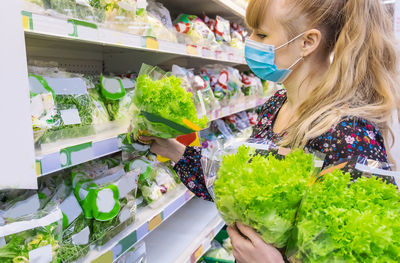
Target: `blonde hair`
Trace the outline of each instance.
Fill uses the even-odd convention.
[[[398,58],[396,50],[393,28],[390,17],[380,0],[286,0],[291,6],[291,15],[281,19],[290,37],[305,29],[318,28],[322,34],[322,48],[326,49],[327,55],[334,53],[334,57],[329,69],[319,84],[311,92],[308,98],[301,104],[297,110],[298,119],[288,128],[287,134],[282,141],[282,145],[294,147],[304,147],[308,141],[319,136],[338,124],[343,117],[348,116],[360,117],[372,122],[386,136],[391,133],[389,125],[394,109],[400,109],[400,94],[397,88],[398,83]],[[251,28],[258,29],[264,16],[270,0],[250,0],[246,16],[246,21]],[[296,17],[305,17],[309,23],[307,28],[299,29]]]

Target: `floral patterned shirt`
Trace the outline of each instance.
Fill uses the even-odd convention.
[[[362,156],[371,159],[383,162],[388,162],[383,137],[374,124],[366,120],[356,117],[346,117],[328,131],[322,135],[309,141],[305,147],[312,152],[317,151],[324,153],[326,155],[324,166],[336,163],[355,156]],[[212,200],[210,195],[207,190],[201,164],[201,148],[197,147],[187,147],[181,160],[176,164],[174,168],[185,185],[197,196],[206,200]],[[270,99],[263,105],[253,132],[252,138],[257,139],[267,139],[275,142],[279,141],[282,135],[273,132],[273,128],[274,122],[280,109],[286,100],[286,90],[280,90]]]

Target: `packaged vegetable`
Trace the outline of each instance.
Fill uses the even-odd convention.
[[[54,263],[58,262],[57,256],[60,246],[60,241],[62,229],[62,215],[60,210],[56,208],[50,211],[41,210],[35,213],[18,218],[12,221],[6,221],[2,220],[0,228],[0,239],[1,243],[0,252],[0,261],[5,263],[26,262],[33,262]]]
[[[56,108],[56,113],[52,127],[45,132],[38,142],[41,143],[47,143],[62,139],[72,138],[85,136],[95,133],[92,125],[93,121],[91,102],[87,89],[87,82],[82,78],[67,78],[45,77],[30,75],[30,78],[36,78],[43,87],[44,90],[51,90],[52,94],[53,94]],[[31,92],[34,88],[34,93],[37,89],[36,86],[31,86]]]
[[[189,42],[186,42],[186,44],[192,44],[209,47],[209,48],[214,49],[218,46],[214,34],[206,24],[198,17],[194,15],[180,14],[174,22],[175,30],[182,35],[187,35],[189,38]]]
[[[225,43],[229,45],[230,45],[231,41],[231,37],[230,32],[231,34],[230,26],[230,22],[227,20],[226,20],[220,16],[217,15],[215,21],[214,30],[216,39],[218,42]]]
[[[398,204],[400,200],[400,194],[394,185],[383,182],[381,178],[375,177],[361,177],[352,182],[352,175],[336,170],[323,176],[320,182],[313,184],[308,190],[302,201],[296,222],[295,228],[287,249],[287,254],[292,262],[400,262],[400,227],[399,222],[400,218],[400,208]]]
[[[109,116],[105,105],[97,90],[94,88],[88,90],[90,96],[92,109],[93,115],[93,124],[98,125],[107,123],[109,120]]]
[[[180,79],[174,76],[169,76],[159,69],[144,65],[138,78],[133,101],[135,105],[132,122],[133,125],[132,130],[133,136],[136,141],[141,134],[151,135],[163,138],[174,138],[183,134],[188,134],[206,127],[208,120],[205,116],[199,119],[194,103],[192,99],[192,94],[186,91],[182,88]]]
[[[273,149],[265,145],[249,144],[258,148],[247,147],[243,145],[238,148],[234,147],[224,150],[213,157],[218,159],[222,156],[222,162],[214,163],[210,169],[205,171],[208,186],[214,180],[213,188],[209,190],[215,195],[215,201],[218,209],[227,224],[242,222],[250,226],[260,233],[265,242],[279,248],[283,248],[286,244],[292,230],[299,205],[309,182],[315,175],[316,171],[313,160],[313,155],[305,153],[301,150],[295,150],[283,158],[278,158],[268,152]],[[225,154],[231,151],[235,152],[237,148],[237,154]],[[207,164],[202,168],[207,169]],[[217,173],[216,181],[214,172]]]

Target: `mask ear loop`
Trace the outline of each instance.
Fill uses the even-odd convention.
[[[303,56],[298,59],[290,66],[287,68],[290,70],[298,63],[302,60],[304,60],[304,57]]]
[[[274,49],[277,50],[291,43],[299,38],[305,34],[307,32],[304,32],[300,34],[294,38],[287,42],[281,45]]]

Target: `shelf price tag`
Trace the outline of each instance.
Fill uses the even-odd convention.
[[[112,263],[114,259],[113,254],[113,252],[111,251],[109,251],[105,253],[99,257],[92,261],[90,262],[93,263]]]
[[[191,257],[191,263],[193,263],[197,262],[198,259],[203,255],[204,251],[203,245],[200,245],[194,252]]]
[[[73,26],[73,32],[69,34],[69,36],[74,37],[80,37],[94,38],[94,40],[97,35],[97,31],[98,27],[96,24],[78,20],[74,19],[68,19],[67,22]],[[82,28],[79,31],[80,34],[78,34],[78,27]],[[95,36],[93,37],[93,34],[95,34]],[[92,31],[95,30],[94,32]]]
[[[159,48],[159,44],[156,38],[152,37],[145,37],[145,46],[146,48],[158,50]]]
[[[40,160],[36,160],[35,163],[35,168],[37,176],[40,176],[42,173],[42,165]]]
[[[73,165],[79,164],[93,159],[94,157],[92,145],[92,142],[91,142],[81,144],[69,147],[60,150],[60,163],[62,168],[64,168]]]
[[[32,13],[30,12],[25,11],[21,11],[22,17],[23,28],[26,30],[33,30],[33,24]]]
[[[157,227],[162,223],[163,219],[162,213],[159,213],[159,214],[152,218],[148,223],[148,230],[151,231],[155,229]]]
[[[192,44],[186,46],[186,48],[187,54],[192,55],[196,55],[196,56],[198,55],[197,46],[195,45],[190,45]]]

